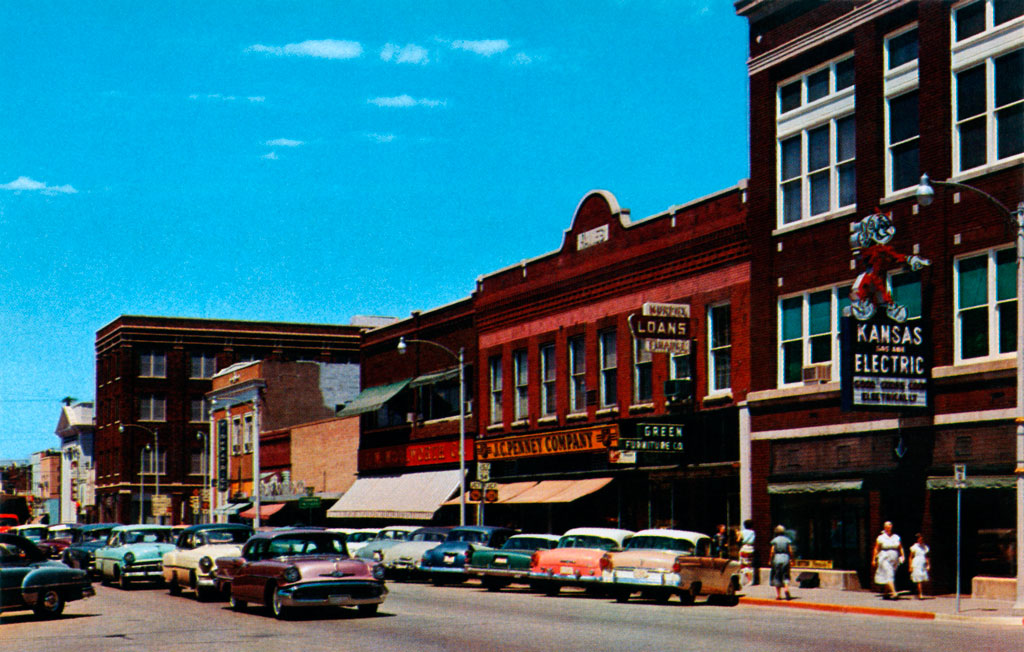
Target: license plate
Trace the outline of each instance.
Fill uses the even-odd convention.
[[[495,557],[494,560],[494,564],[499,565],[507,565],[508,561],[506,557]]]
[[[638,568],[634,570],[634,578],[639,579],[644,579],[648,577],[648,571],[642,568]]]
[[[559,570],[559,574],[564,575],[570,575],[574,572],[572,567],[568,566],[561,566]]]
[[[345,601],[351,598],[348,594],[337,594],[335,595],[330,595],[329,598],[332,601]]]
[[[455,555],[453,554],[445,554],[443,560],[444,564],[453,564],[455,560]]]

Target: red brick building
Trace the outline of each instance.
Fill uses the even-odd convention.
[[[921,174],[978,187],[1012,209],[1022,199],[1024,18],[1019,1],[975,0],[961,2],[740,0],[735,9],[749,20],[751,309],[757,326],[751,330],[752,372],[742,441],[751,458],[751,512],[762,539],[780,521],[794,530],[801,556],[857,572],[868,587],[871,548],[884,520],[892,520],[906,547],[920,530],[931,543],[937,589],[951,587],[956,520],[953,464],[967,464],[968,488],[964,493],[964,575],[1013,575],[1014,467],[1015,256],[1005,214],[976,192],[936,185],[934,205],[919,208],[914,195]],[[850,302],[850,287],[866,267],[850,248],[851,224],[878,212],[892,216],[894,251],[929,258],[931,266],[913,274],[900,265],[876,269],[908,312],[907,325],[926,331],[932,369],[928,406],[843,411],[840,398],[840,315]]]

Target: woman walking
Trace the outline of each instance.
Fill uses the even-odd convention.
[[[929,581],[930,563],[929,548],[925,542],[922,533],[916,533],[916,542],[910,547],[910,567],[911,581],[917,586],[918,599],[924,599],[923,592],[923,584]]]
[[[778,600],[782,599],[782,591],[785,590],[786,601],[792,599],[789,588],[790,572],[790,564],[792,556],[792,542],[785,534],[785,528],[779,524],[775,529],[776,536],[770,541],[770,556],[771,562],[770,583],[776,590]]]
[[[905,559],[900,537],[892,532],[893,526],[892,522],[886,521],[883,526],[883,532],[877,537],[873,553],[873,565],[875,569],[874,583],[885,587],[887,592],[882,598],[886,599],[899,599],[894,585],[896,569],[903,563]]]

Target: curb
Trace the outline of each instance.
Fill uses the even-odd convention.
[[[1024,625],[1024,618],[1008,616],[968,616],[956,614],[944,614],[922,611],[894,609],[824,603],[781,601],[769,599],[740,596],[740,605],[758,606],[810,610],[827,612],[936,621],[975,625],[999,625],[1020,626]]]

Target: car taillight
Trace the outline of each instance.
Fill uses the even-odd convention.
[[[680,573],[682,569],[681,559],[677,557],[672,567],[672,572],[676,574]]]
[[[539,552],[535,552],[531,557],[531,561],[530,562],[531,568],[535,568],[539,566],[539,560],[540,556]]]
[[[602,571],[611,570],[613,566],[610,554],[606,553],[599,559],[599,566]]]

